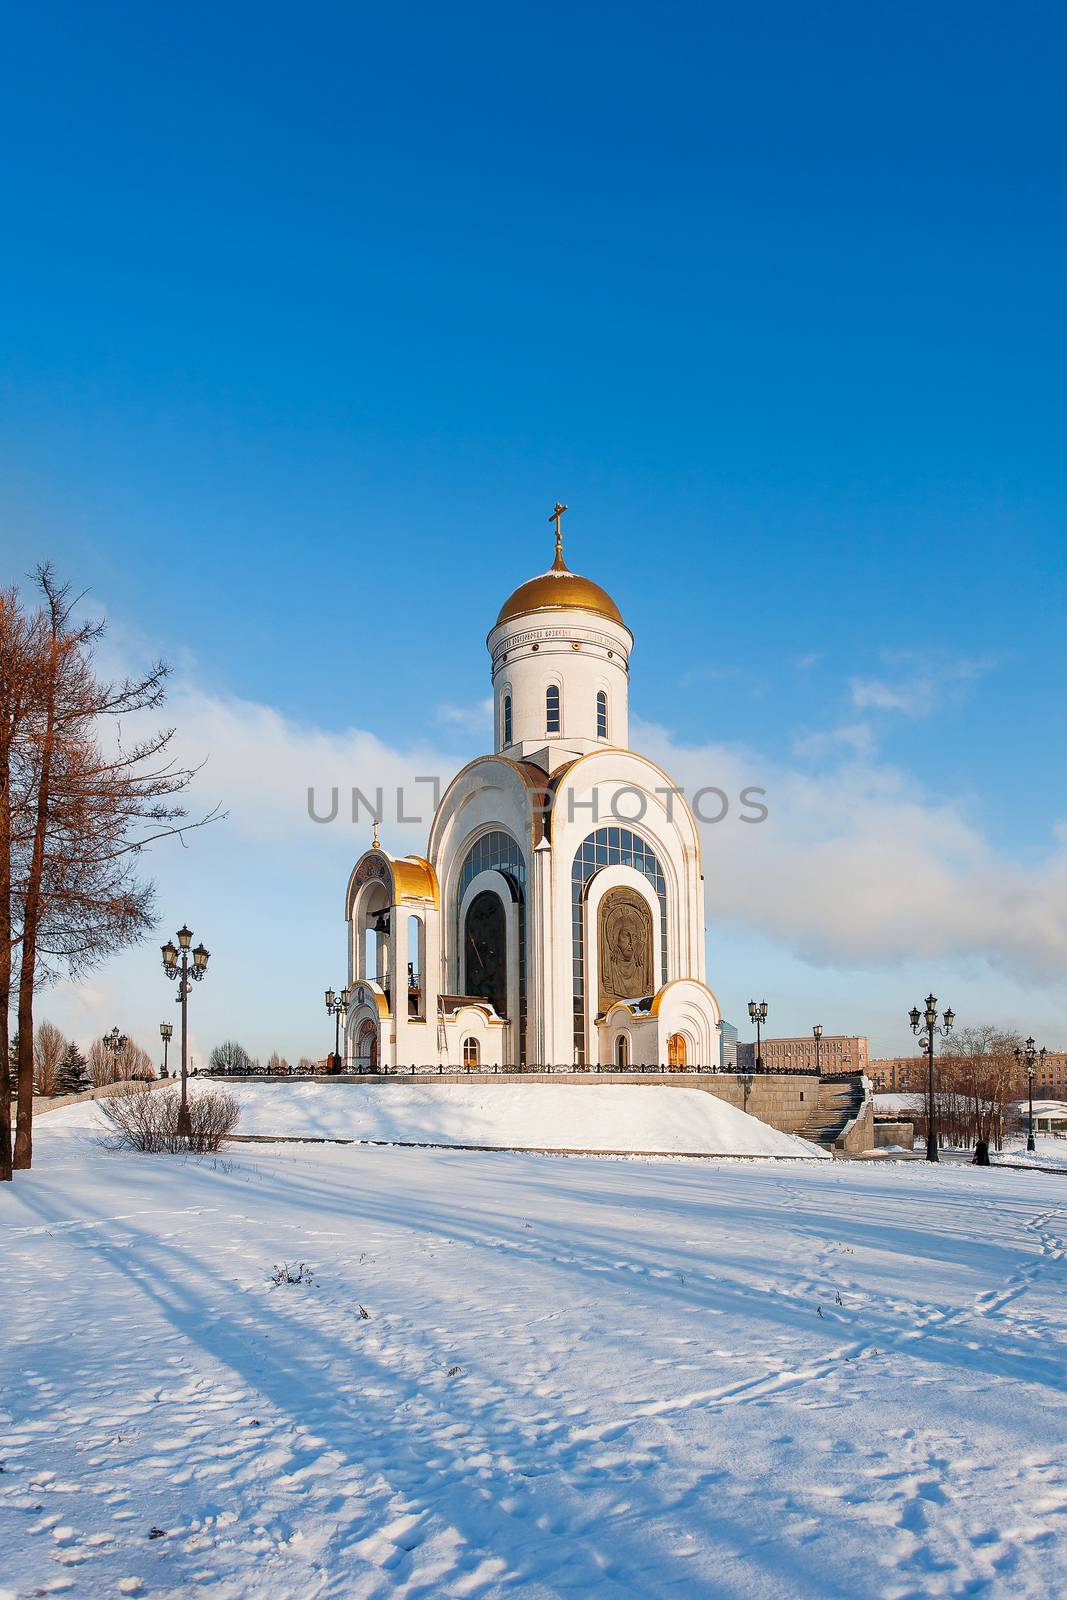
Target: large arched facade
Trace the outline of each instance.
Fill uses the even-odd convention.
[[[376,844],[355,864],[348,892],[349,974],[365,998],[350,1014],[346,1034],[349,1059],[355,1062],[372,1021],[382,1063],[449,1066],[611,1065],[618,1061],[718,1065],[719,1011],[705,980],[704,885],[697,829],[688,805],[658,766],[626,747],[631,636],[609,594],[568,570],[559,544],[553,568],[519,587],[505,603],[487,641],[493,665],[495,753],[472,760],[448,785],[435,811],[425,857],[396,858]]]

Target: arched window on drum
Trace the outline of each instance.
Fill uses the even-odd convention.
[[[596,696],[597,720],[597,737],[601,739],[608,739],[608,698],[606,692],[601,689]]]
[[[561,730],[561,698],[559,685],[551,684],[546,691],[546,733],[551,734],[559,734]]]
[[[512,743],[513,728],[512,717],[512,700],[510,695],[505,695],[503,702],[502,731],[502,745],[507,746]]]

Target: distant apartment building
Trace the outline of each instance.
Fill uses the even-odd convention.
[[[816,1041],[812,1035],[793,1037],[763,1039],[761,1045],[762,1062],[765,1072],[816,1071]],[[818,1065],[824,1075],[848,1072],[866,1072],[868,1068],[868,1039],[864,1036],[838,1036],[824,1035],[818,1045]],[[755,1042],[737,1044],[738,1071],[750,1071],[754,1069],[756,1054]]]
[[[876,1091],[889,1093],[926,1092],[927,1058],[923,1052],[911,1056],[873,1059],[869,1063],[869,1075]],[[1034,1093],[1037,1098],[1067,1100],[1067,1051],[1050,1051],[1043,1062],[1035,1060]],[[1015,1080],[1015,1092],[1022,1098],[1027,1094],[1026,1070],[1019,1070]],[[941,1058],[935,1055],[935,1074]]]
[[[1034,1089],[1035,1096],[1052,1099],[1067,1100],[1067,1051],[1049,1051],[1042,1066],[1040,1059],[1035,1062]],[[1025,1072],[1021,1075],[1023,1092],[1025,1092]]]
[[[720,1068],[727,1072],[736,1072],[738,1068],[738,1031],[737,1027],[723,1019],[720,1030]]]
[[[868,1070],[875,1091],[883,1093],[899,1093],[918,1092],[925,1088],[925,1057],[914,1055],[903,1057],[870,1059]]]

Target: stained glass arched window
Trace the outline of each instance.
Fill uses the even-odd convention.
[[[480,872],[492,870],[498,872],[507,880],[516,906],[518,923],[519,1009],[517,1047],[521,1066],[526,1060],[527,985],[526,922],[526,864],[521,850],[515,839],[500,829],[482,835],[473,842],[464,859],[460,870],[455,899],[455,908],[457,949],[460,936],[458,924],[459,911],[466,888]]]
[[[586,1054],[585,1031],[585,972],[584,907],[590,881],[602,868],[614,865],[629,866],[645,876],[657,895],[660,914],[660,940],[659,971],[654,990],[667,981],[667,942],[666,879],[661,865],[652,849],[640,835],[624,827],[610,826],[600,828],[588,835],[576,852],[572,868],[572,959],[573,981],[573,1038],[575,1063],[585,1064]]]

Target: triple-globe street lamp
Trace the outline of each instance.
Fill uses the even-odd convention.
[[[937,998],[931,994],[925,999],[925,1011],[921,1013],[916,1007],[908,1014],[913,1033],[925,1032],[928,1061],[927,1108],[927,1142],[926,1161],[938,1162],[939,1158],[935,1122],[934,1087],[934,1034],[948,1035],[954,1023],[954,1013],[949,1007],[943,1014],[943,1025],[938,1026]]]
[[[748,1004],[748,1012],[751,1020],[755,1021],[757,1034],[755,1068],[756,1072],[761,1072],[763,1068],[761,1049],[761,1026],[766,1021],[768,1013],[768,1007],[765,999],[758,1003],[751,999]]]
[[[1016,1046],[1013,1053],[1018,1067],[1025,1066],[1028,1088],[1028,1122],[1027,1151],[1032,1152],[1036,1151],[1033,1116],[1033,1083],[1036,1063],[1040,1061],[1043,1070],[1047,1056],[1047,1050],[1044,1046],[1038,1051],[1035,1046],[1035,1039],[1031,1036],[1025,1041],[1025,1047]]]
[[[178,948],[169,940],[161,947],[163,966],[168,978],[180,980],[177,1001],[181,1006],[181,1095],[177,1132],[186,1137],[192,1132],[187,1093],[188,1056],[187,1003],[192,981],[201,981],[205,975],[210,953],[201,942],[192,952],[192,967],[189,960],[193,932],[184,924],[177,932]]]
[[[351,986],[346,986],[337,995],[331,987],[325,991],[325,1001],[327,1014],[335,1017],[335,1047],[334,1058],[335,1070],[341,1071],[340,1054],[340,1026],[347,1014],[351,997]]]
[[[116,1081],[118,1066],[118,1057],[128,1043],[128,1038],[114,1025],[112,1030],[102,1038],[102,1043],[111,1055],[112,1065],[112,1080]]]

